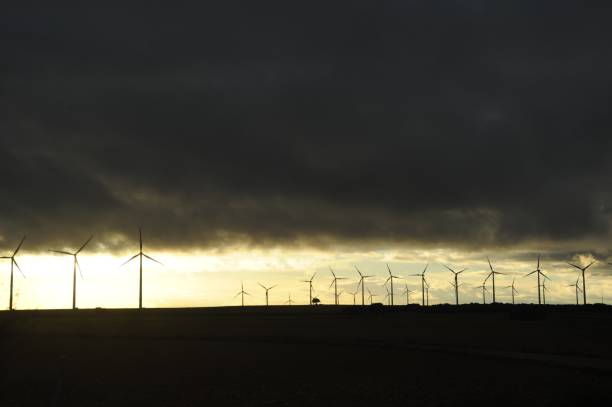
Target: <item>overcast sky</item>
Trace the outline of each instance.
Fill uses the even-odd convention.
[[[4,4],[0,13],[0,244],[7,249],[27,233],[29,250],[76,246],[94,233],[93,251],[117,251],[144,226],[150,246],[159,249],[206,249],[238,245],[265,247],[426,247],[474,250],[523,248],[558,251],[559,256],[585,249],[604,259],[611,241],[612,129],[610,95],[612,90],[611,11],[607,2],[510,0],[506,1],[243,1],[183,5],[179,1],[163,7],[144,2],[114,7],[105,2],[88,2],[76,7],[62,7],[46,1]]]

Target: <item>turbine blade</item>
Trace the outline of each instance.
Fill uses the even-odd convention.
[[[155,262],[163,266],[163,263],[162,263],[155,259],[151,257],[146,254],[142,253],[142,255],[150,260]]]
[[[428,268],[429,264],[427,264],[424,269],[422,274],[424,275],[426,272]]]
[[[136,254],[120,265],[120,267],[122,267],[140,255],[138,254]]]
[[[24,236],[15,250],[13,254],[13,257],[16,256],[23,244],[23,243],[27,236]]]
[[[589,267],[593,265],[596,261],[592,261],[591,263],[584,268],[584,270],[588,269]]]
[[[487,256],[487,260],[490,267],[491,271],[493,271],[493,269],[489,258]]]
[[[26,276],[25,275],[14,258],[12,258],[12,261],[19,271],[25,280]]]
[[[49,250],[49,252],[51,252],[67,255],[73,256],[74,254],[75,253],[71,253],[63,251],[53,250]]]
[[[78,259],[75,255],[75,261],[81,277],[81,279],[84,279],[83,275],[82,270],[78,261]]]
[[[272,286],[267,290],[270,290],[276,287],[278,285],[274,285]]]
[[[568,262],[567,264],[576,268],[580,270],[582,270],[582,268],[574,264]]]
[[[361,278],[362,277],[363,279],[363,276],[359,269],[358,269],[356,265],[354,267],[356,271],[357,271]]]
[[[443,266],[449,270],[450,271],[454,273],[456,272],[451,268],[446,265],[443,264]]]
[[[528,276],[537,272],[539,271],[537,270],[535,270],[525,275],[524,277]]]
[[[92,235],[76,252],[75,254],[79,254],[89,243],[93,238],[94,236]]]
[[[258,285],[260,286],[265,290],[267,290],[267,288],[260,283],[258,281]]]
[[[455,274],[460,274],[468,269],[463,269],[458,272]]]

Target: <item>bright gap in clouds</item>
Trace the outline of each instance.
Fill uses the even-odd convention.
[[[265,303],[264,291],[257,283],[268,286],[278,284],[270,293],[270,305],[282,304],[290,297],[298,304],[306,304],[308,300],[308,284],[300,282],[317,272],[314,282],[314,294],[327,304],[333,303],[330,265],[338,276],[348,278],[337,282],[342,304],[352,304],[352,296],[347,293],[356,291],[358,278],[353,266],[357,265],[363,273],[376,276],[366,280],[366,286],[377,295],[376,301],[382,301],[385,293],[384,282],[387,276],[385,263],[389,263],[395,275],[406,278],[395,282],[395,304],[405,304],[405,296],[401,295],[406,283],[413,292],[411,302],[420,302],[420,279],[410,274],[420,273],[428,262],[427,279],[431,286],[429,292],[430,304],[454,303],[454,291],[450,284],[453,275],[444,268],[444,264],[457,269],[468,268],[460,277],[460,303],[482,302],[480,285],[489,271],[485,253],[464,253],[451,250],[381,250],[365,252],[341,252],[332,254],[317,250],[275,250],[240,250],[229,252],[161,252],[149,253],[165,265],[144,260],[143,287],[143,302],[145,307],[187,307],[240,305],[240,298],[234,298],[243,280],[245,289],[251,295],[246,297],[246,305],[261,305]],[[119,267],[130,256],[88,255],[85,251],[79,258],[84,278],[77,274],[77,308],[132,308],[138,305],[138,259]],[[72,295],[72,260],[71,256],[24,254],[17,259],[26,276],[25,280],[15,269],[15,309],[70,308]],[[531,260],[514,260],[526,258],[521,252],[516,251],[489,255],[495,269],[506,274],[496,278],[496,293],[498,302],[511,302],[510,289],[506,288],[515,277],[519,294],[515,300],[520,303],[537,303],[536,278],[523,276],[535,268],[535,257]],[[560,261],[549,261],[543,253],[542,269],[552,280],[547,283],[547,303],[575,303],[574,288],[568,286],[576,281],[579,273]],[[588,302],[600,302],[610,291],[609,267],[602,263],[592,267],[587,274]],[[0,262],[0,308],[8,308],[10,262]],[[586,263],[590,256],[583,256],[573,259]],[[492,300],[490,291],[486,300]]]

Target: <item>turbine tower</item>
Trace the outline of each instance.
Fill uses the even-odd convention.
[[[574,284],[567,285],[569,286],[567,287],[575,287],[575,291],[576,305],[579,305],[579,291],[583,291],[580,289],[579,282],[580,278],[579,276]]]
[[[9,310],[13,310],[13,283],[14,267],[16,267],[25,279],[25,276],[15,259],[16,256],[20,250],[24,241],[27,238],[24,236],[11,256],[4,256],[0,257],[0,259],[6,259],[10,260],[11,264],[10,281],[10,287],[9,306]]]
[[[265,290],[266,302],[266,306],[270,305],[269,304],[269,290],[270,290],[277,286],[275,285],[274,285],[270,287],[266,287],[260,283],[257,283]]]
[[[143,246],[142,231],[139,227],[139,252],[123,263],[120,267],[124,266],[135,258],[139,257],[139,309],[142,309],[143,287],[143,257],[144,257],[161,265],[163,265],[162,263],[149,256],[143,252]]]
[[[82,278],[83,278],[82,271],[80,265],[78,261],[78,255],[89,243],[93,238],[93,234],[77,251],[73,253],[65,251],[53,250],[48,250],[51,252],[57,253],[59,254],[68,255],[73,257],[73,286],[72,305],[72,309],[76,309],[76,275],[77,267]]]
[[[512,302],[513,306],[515,303],[515,294],[518,294],[518,290],[515,289],[515,280],[513,277],[512,285],[504,287],[507,288],[511,288]]]
[[[492,277],[492,285],[493,305],[496,301],[495,290],[495,275],[497,274],[504,275],[505,273],[498,272],[494,270],[488,257],[487,256],[487,260],[491,271],[484,281],[485,284],[489,277]]]
[[[589,267],[595,263],[593,260],[590,264],[585,267],[581,267],[571,263],[566,263],[568,264],[580,270],[581,270],[582,280],[582,284],[583,302],[585,306],[587,304],[586,291],[585,276],[585,272]]]
[[[445,265],[443,266],[453,273],[454,277],[454,285],[452,282],[451,284],[455,289],[456,305],[459,305],[458,287],[461,285],[458,282],[458,278],[459,274],[460,274],[466,270],[467,269],[463,269],[459,271],[456,271],[449,267]]]
[[[357,289],[359,289],[359,284],[361,284],[362,302],[362,306],[365,305],[365,279],[368,278],[373,277],[373,275],[363,275],[357,267],[358,266],[354,266],[360,277],[359,283],[358,284]]]
[[[312,293],[313,287],[312,283],[316,275],[316,271],[312,276],[310,280],[304,280],[301,282],[309,283],[309,305],[312,305]]]
[[[389,290],[385,284],[386,295],[384,297],[383,302],[386,298],[388,301],[388,305],[392,305],[391,300],[391,296]]]
[[[334,291],[335,305],[338,305],[338,299],[337,282],[338,280],[342,280],[347,279],[342,277],[337,277],[331,267],[329,267],[329,269],[333,276],[333,279],[329,287],[330,289],[333,284],[334,286]]]
[[[286,300],[284,304],[292,305],[295,302],[291,299],[291,295],[290,293],[287,302]]]
[[[411,276],[419,276],[421,277],[422,293],[422,305],[425,306],[425,274],[427,270],[428,266],[428,264],[427,264],[424,269],[422,273],[418,274],[414,274]]]
[[[245,294],[250,296],[251,294],[247,293],[249,292],[244,291],[243,283],[241,280],[241,291],[237,293],[234,297],[235,298],[241,295],[241,306],[244,307],[244,296]]]
[[[550,278],[543,273],[540,269],[540,255],[538,255],[537,264],[537,269],[527,274],[525,277],[530,275],[534,273],[537,273],[538,295],[538,304],[541,304],[541,290],[540,292],[541,282],[540,277],[551,280],[550,279]]]

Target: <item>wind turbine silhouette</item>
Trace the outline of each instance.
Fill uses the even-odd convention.
[[[288,304],[291,305],[295,302],[293,300],[292,302],[291,295],[290,293],[287,302],[286,300],[284,304]]]
[[[411,293],[415,292],[411,290],[410,290],[407,285],[407,283],[405,283],[405,289],[403,293],[401,295],[406,294],[406,305],[409,305],[410,292]]]
[[[583,302],[585,306],[587,303],[586,293],[585,272],[589,267],[595,263],[593,260],[590,264],[585,267],[581,267],[571,263],[566,263],[569,265],[581,270],[582,276],[582,285],[583,285],[582,289],[583,297]]]
[[[545,285],[546,281],[547,280],[543,280],[542,285],[543,303],[545,306],[546,304],[546,293],[547,289]]]
[[[348,294],[352,295],[353,299],[353,305],[356,305],[356,296],[358,293],[358,291],[354,291],[356,292],[348,292]]]
[[[241,280],[241,291],[237,293],[234,297],[235,298],[241,295],[241,306],[244,307],[244,296],[245,294],[250,296],[251,294],[245,291],[244,290],[243,283]]]
[[[338,296],[337,285],[337,281],[340,280],[347,279],[342,277],[337,277],[331,267],[329,267],[329,269],[333,276],[333,279],[329,287],[330,289],[333,284],[334,286],[334,291],[335,305],[338,305]]]
[[[485,284],[489,277],[492,277],[492,285],[493,301],[493,305],[496,301],[495,290],[495,275],[497,274],[504,275],[505,273],[498,272],[494,270],[488,257],[487,256],[487,260],[491,271],[484,281]]]
[[[65,251],[53,250],[48,250],[51,252],[57,253],[59,254],[68,255],[73,257],[73,286],[72,305],[72,309],[76,309],[76,272],[78,267],[81,278],[83,278],[82,271],[80,265],[78,261],[78,255],[89,243],[93,238],[93,234],[77,251],[73,253]]]
[[[120,267],[124,266],[139,256],[139,309],[142,309],[143,297],[142,292],[143,294],[143,257],[147,257],[146,258],[161,265],[164,265],[157,260],[156,260],[143,252],[143,246],[142,231],[139,227],[139,252],[123,263]]]
[[[512,302],[513,306],[515,303],[515,294],[518,294],[518,290],[515,289],[515,280],[513,277],[512,285],[504,287],[507,288],[511,288]]]
[[[486,287],[486,279],[482,284],[481,286],[478,286],[478,288],[482,288],[483,304],[487,305],[486,304],[486,292],[489,290]]]
[[[359,284],[358,282],[357,290],[359,289],[359,285],[361,284],[362,302],[362,306],[365,305],[365,279],[368,278],[373,277],[373,275],[363,275],[357,267],[358,266],[354,266],[360,277]]]
[[[445,265],[443,266],[453,273],[454,277],[454,285],[452,282],[451,284],[455,289],[456,305],[459,305],[458,287],[461,285],[458,282],[458,278],[459,274],[460,274],[466,270],[467,269],[463,269],[459,271],[456,271],[449,267]]]
[[[576,305],[580,304],[579,303],[579,291],[583,291],[580,288],[578,283],[580,279],[580,277],[579,276],[574,284],[567,285],[569,286],[567,287],[575,287],[575,289]]]
[[[424,269],[422,273],[418,274],[414,274],[411,276],[419,276],[421,277],[422,289],[422,305],[425,306],[425,274],[427,270],[428,266],[428,264],[427,264]]]
[[[316,275],[316,271],[312,276],[310,280],[304,280],[301,282],[309,283],[309,305],[312,305],[312,293],[313,287],[312,283]]]
[[[265,290],[266,302],[266,306],[270,305],[269,304],[269,290],[270,290],[277,286],[277,285],[272,286],[268,288],[261,284],[262,283],[257,283]]]
[[[0,257],[0,259],[9,259],[11,263],[10,282],[9,310],[13,310],[13,283],[14,267],[16,267],[25,279],[25,276],[15,259],[16,256],[20,250],[24,241],[27,238],[24,236],[11,256],[4,256]]]
[[[388,301],[388,305],[392,305],[391,300],[391,296],[389,290],[385,284],[385,286],[386,294],[383,299],[383,302],[386,298]]]
[[[550,278],[543,273],[540,269],[540,255],[538,255],[537,264],[537,269],[529,273],[524,277],[526,277],[534,273],[537,273],[538,295],[538,304],[541,304],[541,294],[540,289],[541,285],[540,276],[550,280]]]
[[[402,279],[402,277],[397,276],[393,275],[387,262],[387,267],[389,275],[389,276],[385,282],[385,284],[390,281],[390,305],[393,306],[394,304],[394,298],[393,279]]]
[[[373,298],[377,296],[377,295],[371,293],[371,292],[368,287],[368,289],[367,290],[369,294],[370,305],[372,305],[373,301]]]

